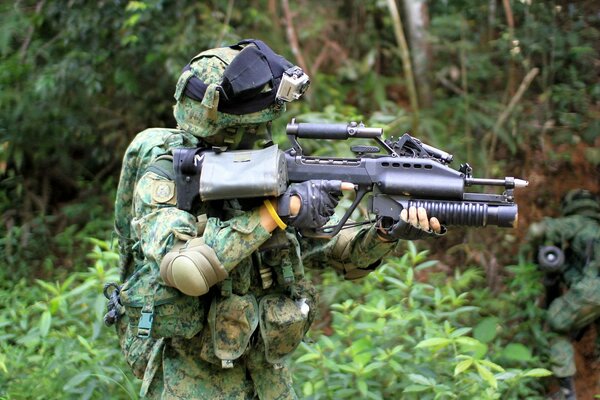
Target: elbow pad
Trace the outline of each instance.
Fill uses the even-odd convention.
[[[182,248],[168,252],[164,257],[160,266],[160,273],[161,277],[167,285],[176,288],[185,294],[191,296],[200,296],[206,294],[212,286],[222,281],[228,277],[228,273],[217,257],[215,251],[210,247],[205,244],[202,238],[197,238],[190,241]]]

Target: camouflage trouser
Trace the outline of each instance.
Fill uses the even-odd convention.
[[[284,363],[283,368],[275,369],[272,364],[266,362],[263,350],[253,349],[236,361],[233,368],[225,369],[211,363],[203,361],[198,357],[190,358],[189,348],[178,348],[178,343],[170,343],[165,346],[162,367],[158,372],[148,391],[147,398],[164,400],[173,399],[197,399],[204,398],[214,400],[249,400],[258,398],[267,400],[298,400],[292,385],[292,377],[288,365]],[[201,344],[196,343],[199,350]],[[190,344],[188,340],[185,347]]]
[[[600,277],[586,277],[571,287],[567,293],[553,301],[550,305],[548,312],[548,322],[552,330],[556,332],[565,335],[554,341],[551,350],[551,359],[553,366],[553,371],[557,377],[565,377],[575,375],[574,349],[566,334],[576,331],[590,324],[594,321],[600,318]]]

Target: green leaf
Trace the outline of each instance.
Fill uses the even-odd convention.
[[[41,280],[36,280],[36,283],[50,293],[54,295],[58,295],[59,293],[59,289],[54,285]]]
[[[518,343],[510,343],[503,349],[502,354],[505,358],[516,361],[529,361],[533,359],[531,352],[527,347],[522,344]]]
[[[64,392],[68,392],[74,389],[75,388],[88,378],[91,374],[89,371],[85,371],[73,376],[63,387]]]
[[[542,368],[537,368],[527,371],[524,375],[524,376],[531,377],[544,377],[553,375],[554,374],[550,371],[546,369]]]
[[[499,372],[503,372],[506,370],[499,365],[492,362],[488,360],[480,360],[479,362],[480,364],[490,368],[492,370],[494,370]]]
[[[462,327],[464,328],[460,328],[452,332],[450,335],[453,338],[455,338],[466,335],[468,333],[473,329],[469,327]]]
[[[368,387],[367,383],[363,380],[358,380],[357,383],[357,387],[364,399],[367,395],[368,391]]]
[[[314,394],[313,384],[309,381],[307,382],[305,382],[302,387],[302,391],[305,398],[306,397],[312,396],[313,392]]]
[[[431,338],[422,341],[417,344],[415,348],[436,347],[444,347],[450,344],[451,340],[450,339],[442,338]]]
[[[94,351],[89,342],[83,337],[79,335],[78,334],[77,338],[80,343],[88,352],[93,353]]]
[[[432,384],[431,380],[428,378],[422,375],[418,374],[409,374],[408,377],[411,381],[415,383],[420,385],[431,386]]]
[[[454,376],[455,376],[463,372],[469,368],[473,363],[473,359],[470,358],[462,361],[457,364],[454,371]]]
[[[498,318],[494,317],[487,317],[478,323],[473,330],[473,337],[483,343],[490,343],[496,336],[498,324]]]
[[[45,310],[40,319],[39,327],[40,331],[40,336],[43,337],[47,336],[48,333],[51,326],[52,316],[52,315],[49,310]]]
[[[497,381],[491,371],[478,363],[475,363],[476,368],[480,377],[486,381],[489,385],[495,389],[497,389]]]
[[[8,373],[8,370],[6,366],[6,357],[4,354],[0,353],[0,370],[4,371],[4,373]]]
[[[462,336],[464,337],[460,337],[455,340],[457,344],[466,346],[470,347],[477,346],[481,344],[481,342],[476,339],[469,337],[468,337]]]
[[[295,361],[298,363],[303,363],[308,361],[315,360],[320,358],[320,354],[316,353],[307,353],[300,357]]]
[[[429,388],[428,386],[416,385],[408,385],[403,391],[403,393],[407,393],[420,392],[430,389]]]

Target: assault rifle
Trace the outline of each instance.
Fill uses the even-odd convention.
[[[194,201],[199,198],[203,201],[219,199],[281,195],[288,184],[315,179],[337,180],[354,183],[355,198],[337,225],[320,228],[307,235],[314,237],[331,237],[339,232],[367,193],[371,194],[368,204],[368,212],[378,217],[398,221],[401,210],[412,206],[425,208],[429,217],[437,217],[443,225],[516,227],[518,219],[518,208],[514,198],[514,189],[528,186],[527,181],[510,177],[499,179],[474,178],[469,164],[462,164],[458,170],[449,167],[453,156],[406,134],[397,139],[382,139],[383,129],[369,127],[353,122],[347,124],[333,123],[298,123],[293,119],[285,130],[293,147],[282,153],[272,146],[269,155],[252,155],[254,151],[226,151],[221,153],[212,149],[177,149],[174,153],[178,208],[190,210]],[[351,146],[351,150],[356,156],[351,158],[307,156],[298,142],[298,138],[312,139],[345,140],[351,138],[363,138],[373,140],[378,146],[364,145]],[[497,186],[504,188],[503,194],[468,193],[465,188],[475,185]],[[260,168],[266,158],[271,167]],[[234,169],[236,162],[242,164],[242,169]],[[386,154],[378,154],[383,150]]]

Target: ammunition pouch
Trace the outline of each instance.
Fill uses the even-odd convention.
[[[260,311],[260,331],[265,347],[265,355],[268,362],[274,364],[281,364],[299,345],[310,326],[308,322],[310,307],[304,298],[294,300],[282,294],[268,295],[261,299],[259,307]]]
[[[284,294],[273,294],[264,296],[260,301],[259,306],[260,318],[259,322],[261,337],[265,347],[265,358],[269,363],[279,366],[287,360],[302,341],[306,333],[309,329],[316,315],[318,298],[315,288],[307,280],[302,280],[295,285],[298,296],[295,300]]]
[[[194,297],[185,295],[176,289],[157,283],[157,274],[153,273],[149,265],[145,265],[130,277],[121,289],[121,302],[124,307],[131,328],[139,338],[161,338],[180,337],[191,338],[202,330],[206,312],[202,297]]]
[[[120,346],[123,354],[134,375],[139,379],[143,379],[145,373],[150,360],[157,355],[156,353],[163,346],[163,339],[143,338],[137,336],[137,328],[125,323],[124,325],[125,331],[123,335],[120,339]]]
[[[258,306],[255,298],[251,295],[240,296],[235,294],[231,294],[227,296],[218,296],[213,299],[208,318],[209,330],[205,329],[203,333],[203,342],[201,347],[200,356],[203,360],[228,368],[233,367],[233,362],[241,356],[247,349],[251,338],[258,325]]]

